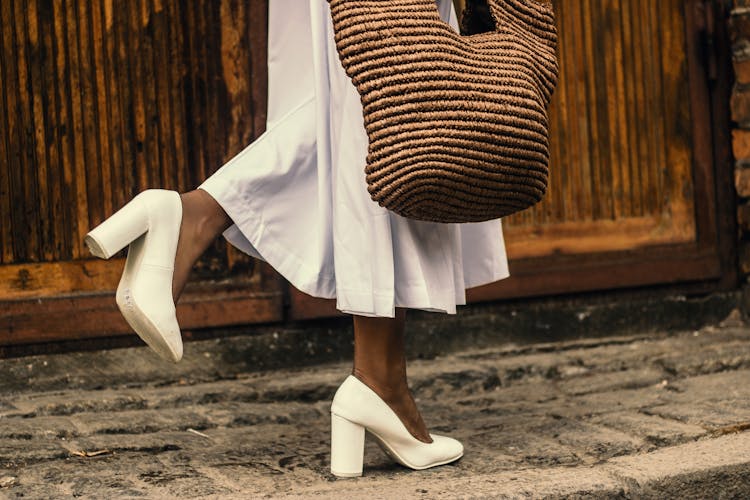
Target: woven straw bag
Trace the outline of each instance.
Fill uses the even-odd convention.
[[[528,208],[539,201],[547,189],[549,155],[547,107],[557,82],[558,72],[556,53],[557,36],[552,8],[545,0],[487,0],[495,23],[495,31],[463,37],[440,19],[435,0],[329,0],[339,57],[361,96],[369,142],[366,170],[367,188],[373,200],[390,210],[408,218],[438,222],[476,222],[498,218]]]

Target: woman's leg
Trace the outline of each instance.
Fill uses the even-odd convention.
[[[421,441],[428,443],[432,441],[407,384],[404,333],[406,309],[397,308],[395,318],[354,316],[354,358],[353,375],[375,391],[385,403],[391,407],[413,436]]]
[[[391,407],[414,437],[428,443],[432,441],[408,387],[406,372],[404,332],[406,309],[397,308],[395,318],[354,316],[354,359],[353,374],[372,389]],[[173,296],[176,302],[185,287],[192,268],[197,260],[213,242],[220,235],[231,225],[231,219],[213,197],[203,190],[198,189],[181,195],[183,215],[175,260],[173,280]]]
[[[194,264],[206,250],[231,224],[231,219],[213,197],[203,190],[197,189],[181,195],[183,211],[175,262],[172,287],[173,297],[176,303],[184,288]]]
[[[354,353],[353,374],[373,390],[391,407],[414,437],[428,444],[432,441],[407,384],[404,333],[406,310],[398,307],[394,318],[354,316]],[[181,195],[183,215],[175,260],[173,280],[173,296],[176,302],[185,287],[192,268],[197,260],[213,242],[220,235],[231,225],[231,219],[213,197],[203,190],[198,189]]]

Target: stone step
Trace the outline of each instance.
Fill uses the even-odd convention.
[[[45,382],[7,392],[0,397],[0,486],[0,494],[46,497],[86,496],[170,498],[193,497],[407,498],[529,496],[658,496],[668,491],[694,493],[697,488],[721,488],[730,495],[750,494],[749,466],[750,407],[750,330],[743,327],[702,329],[677,335],[637,336],[473,350],[410,363],[410,380],[430,430],[459,438],[466,447],[466,456],[455,464],[417,473],[394,464],[369,440],[366,449],[366,476],[355,481],[334,481],[329,471],[329,400],[349,369],[348,362],[282,371],[220,373],[219,369],[204,367],[197,376],[188,372],[150,378],[136,372],[111,385],[80,379],[69,388],[56,386],[63,377],[46,371]],[[104,373],[104,360],[95,361],[96,373]],[[36,362],[54,364],[60,361],[40,358]],[[112,369],[125,370],[123,361]]]

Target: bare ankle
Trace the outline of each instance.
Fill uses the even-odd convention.
[[[200,190],[194,190],[189,192],[181,194],[182,208],[182,220],[177,250],[173,280],[173,299],[177,302],[187,282],[194,264],[219,235],[230,225],[231,221],[226,213],[221,207],[207,192]]]
[[[377,394],[396,414],[413,437],[425,443],[431,443],[432,439],[428,432],[409,389],[405,377],[382,377],[364,372],[355,367],[351,373]]]
[[[221,206],[206,192],[200,189],[181,194],[183,209],[183,220],[186,226],[189,226],[193,238],[198,238],[200,242],[207,246],[212,242],[225,230],[231,225],[231,220]]]
[[[406,372],[406,364],[404,344],[404,327],[406,316],[405,309],[397,308],[394,318],[354,316],[354,352],[353,375],[374,391],[396,414],[410,433],[418,440],[428,443],[432,441],[408,387]]]

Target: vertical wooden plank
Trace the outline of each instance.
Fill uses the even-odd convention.
[[[81,202],[81,197],[85,196],[85,189],[80,189],[77,183],[76,166],[80,158],[80,129],[78,125],[78,114],[75,109],[78,102],[76,95],[79,91],[76,58],[77,35],[74,22],[76,17],[74,4],[63,0],[57,0],[55,4],[55,35],[60,44],[56,63],[57,79],[60,83],[61,94],[60,99],[60,118],[63,136],[61,152],[62,162],[63,193],[62,198],[69,204],[75,205],[66,222],[66,246],[72,258],[81,255],[79,220],[84,220],[88,212],[86,204]]]
[[[664,117],[664,86],[663,75],[660,65],[663,47],[660,39],[661,21],[658,11],[658,3],[644,1],[646,24],[649,28],[644,38],[650,50],[647,54],[649,62],[649,76],[647,80],[650,84],[650,97],[649,108]],[[663,194],[663,177],[668,172],[668,167],[665,149],[667,140],[664,120],[657,120],[652,124],[651,137],[651,146],[653,153],[651,160],[653,166],[648,171],[648,183],[649,213],[660,211],[667,201]]]
[[[718,125],[731,123],[729,110],[732,76],[730,54],[732,48],[722,10],[717,3],[713,24],[714,49],[717,54],[715,72],[716,80],[710,81],[707,77],[711,58],[704,57],[706,48],[702,38],[706,25],[706,10],[709,6],[702,0],[684,1],[684,14],[687,21],[683,36],[683,41],[687,57],[685,73],[691,84],[687,90],[687,98],[691,120],[688,126],[690,130],[689,150],[691,159],[693,191],[688,197],[691,204],[698,207],[713,206],[715,210],[695,209],[695,225],[700,228],[696,243],[700,245],[701,241],[718,242],[720,257],[725,269],[736,269],[736,213],[734,204],[733,160],[731,152],[731,129]],[[695,116],[711,116],[714,125],[706,130],[706,121],[695,120]],[[724,282],[731,282],[735,278],[727,273],[724,278]],[[701,189],[706,186],[715,186],[715,189]]]
[[[613,166],[616,170],[615,178],[619,186],[615,191],[616,209],[615,214],[621,218],[626,218],[632,214],[632,208],[631,191],[632,187],[630,175],[631,151],[629,145],[629,134],[627,116],[629,105],[627,95],[624,54],[625,50],[623,46],[625,42],[624,34],[627,30],[624,24],[627,18],[623,15],[622,0],[613,0],[610,14],[612,18],[612,28],[614,32],[612,38],[612,58],[614,62],[614,87],[616,98],[616,106],[614,110],[613,120],[617,138],[615,151],[617,155]]]
[[[639,22],[638,18],[634,18],[632,14],[634,0],[626,0],[621,7],[623,19],[623,62],[626,99],[625,122],[628,139],[626,143],[629,154],[628,169],[629,184],[628,189],[630,207],[629,216],[642,216],[642,200],[640,190],[640,178],[641,162],[640,146],[641,142],[638,117],[639,109],[642,103],[638,99],[638,93],[642,86],[642,81],[637,78],[639,64],[634,55],[638,40],[634,35],[635,30],[633,24]]]
[[[188,69],[192,77],[192,89],[191,104],[194,108],[195,115],[194,124],[191,130],[196,141],[191,144],[193,159],[195,167],[193,181],[197,185],[209,175],[209,166],[207,162],[206,153],[210,139],[208,138],[207,109],[208,108],[206,86],[208,82],[207,57],[208,52],[206,46],[208,34],[207,21],[207,7],[205,2],[194,1],[194,8],[191,14],[194,33],[200,33],[200,38],[190,45],[191,50],[188,65]],[[190,34],[186,33],[184,37],[188,38]]]
[[[180,85],[182,92],[181,106],[184,110],[184,145],[185,163],[190,166],[185,176],[185,186],[197,185],[194,179],[198,160],[195,154],[195,127],[197,122],[195,100],[195,70],[193,62],[193,56],[195,49],[195,41],[190,33],[195,33],[196,28],[192,11],[193,7],[192,2],[183,3],[178,0],[174,0],[175,10],[179,15],[181,29],[177,29],[175,35],[176,39],[181,42],[179,47],[180,53],[180,60],[184,61],[184,71],[180,79]]]
[[[206,155],[207,169],[205,173],[206,177],[218,169],[226,157],[226,149],[227,139],[226,129],[229,110],[225,81],[221,78],[222,74],[223,52],[223,31],[225,27],[221,25],[220,13],[221,5],[234,0],[222,0],[213,2],[205,2],[205,6],[207,17],[205,44],[204,48],[207,52],[204,78],[207,107],[206,126],[207,142]],[[213,57],[207,54],[215,54]]]
[[[129,78],[131,85],[131,99],[129,103],[129,117],[131,121],[130,132],[134,140],[133,159],[133,167],[135,174],[134,178],[136,191],[150,186],[149,166],[148,164],[146,112],[146,99],[144,93],[144,80],[146,76],[143,68],[144,62],[142,58],[142,39],[140,35],[140,1],[135,2],[127,2],[126,10],[128,15],[128,53],[126,57],[131,64]],[[127,85],[127,81],[122,83]]]
[[[149,183],[139,187],[143,188],[148,187],[158,188],[163,185],[162,172],[160,167],[159,148],[161,130],[159,126],[156,82],[161,76],[161,72],[157,71],[154,52],[154,34],[155,28],[153,7],[150,0],[142,0],[138,3],[140,23],[138,27],[138,33],[142,43],[138,57],[142,64],[142,73],[143,77],[140,81],[143,87],[145,146],[144,150],[146,174]]]
[[[13,245],[13,221],[11,209],[10,172],[14,165],[10,145],[12,139],[9,125],[10,101],[8,90],[9,73],[12,71],[10,67],[12,59],[10,58],[9,29],[3,29],[0,35],[0,161],[4,167],[0,169],[0,263],[12,263],[14,258]],[[0,7],[0,26],[11,26],[11,15],[8,2],[1,2]]]
[[[602,59],[594,49],[599,45],[599,30],[594,28],[601,20],[592,18],[595,11],[591,2],[598,3],[600,0],[581,0],[583,5],[583,22],[592,27],[584,31],[586,35],[585,42],[586,52],[585,56],[591,69],[588,73],[586,92],[588,102],[592,103],[589,119],[592,125],[590,131],[591,137],[589,154],[591,158],[592,174],[589,180],[592,192],[598,194],[593,198],[592,219],[607,217],[610,212],[606,204],[601,202],[602,195],[610,195],[606,197],[611,199],[611,193],[607,188],[602,171],[602,159],[600,151],[602,136],[599,124],[605,120],[605,116],[600,116],[600,106],[598,100],[598,90],[602,80],[596,76],[600,71],[595,70],[602,67]]]
[[[252,129],[252,137],[258,137],[265,129],[267,114],[266,104],[267,88],[267,70],[268,2],[249,2],[248,35],[250,50],[250,61],[252,104],[250,111],[253,117],[254,125]]]
[[[560,86],[560,92],[554,104],[550,106],[550,130],[555,132],[555,140],[550,140],[550,166],[548,191],[543,203],[535,210],[536,216],[531,222],[535,224],[545,224],[558,222],[564,220],[566,207],[564,193],[567,188],[566,176],[561,168],[555,167],[562,164],[562,158],[566,157],[567,146],[566,142],[569,138],[565,126],[565,121],[567,98],[564,86]]]
[[[656,153],[653,141],[653,129],[655,125],[645,120],[651,111],[653,103],[653,92],[652,69],[649,63],[653,53],[651,41],[651,26],[650,21],[651,17],[648,12],[651,2],[644,2],[640,0],[633,3],[632,9],[634,18],[639,20],[634,24],[635,34],[639,41],[638,45],[633,49],[637,63],[634,77],[639,78],[638,85],[640,103],[638,107],[638,119],[644,126],[639,129],[640,149],[639,166],[643,165],[655,158]],[[650,198],[649,187],[650,170],[659,170],[659,165],[652,165],[650,169],[639,168],[639,176],[640,180],[639,189],[641,199],[642,213],[647,214],[651,212],[653,204]]]
[[[44,47],[40,42],[40,33],[39,18],[37,10],[37,0],[27,0],[24,22],[28,31],[28,63],[30,80],[28,88],[30,92],[31,110],[29,117],[33,124],[33,132],[35,151],[34,165],[36,169],[35,173],[38,217],[35,224],[39,229],[39,234],[37,254],[39,260],[46,261],[52,260],[54,255],[54,249],[52,229],[52,221],[55,215],[50,209],[48,170],[46,122],[48,113],[48,107],[46,102],[47,90],[43,85],[43,78],[42,74],[45,64],[45,56]]]
[[[118,208],[124,205],[129,194],[124,172],[126,168],[126,164],[123,153],[123,144],[125,143],[123,117],[121,112],[120,91],[119,87],[121,67],[118,59],[117,30],[115,24],[114,0],[100,0],[99,4],[100,20],[102,35],[103,66],[102,71],[105,87],[104,92],[107,97],[105,107],[102,112],[106,115],[105,121],[109,155],[103,157],[108,158],[109,166],[103,166],[108,172],[106,176],[110,184],[108,191],[109,195],[105,207],[105,217],[111,214]],[[117,22],[122,19],[118,16]]]
[[[183,39],[187,40],[187,66],[190,77],[185,100],[187,134],[189,143],[189,162],[191,174],[189,181],[191,185],[198,185],[207,175],[206,163],[204,154],[205,130],[204,118],[205,102],[205,94],[204,96],[206,54],[204,48],[206,34],[205,25],[205,15],[200,1],[192,0],[183,11],[185,18]]]
[[[636,24],[639,43],[635,49],[638,62],[636,73],[640,78],[638,87],[641,91],[642,104],[639,108],[640,112],[638,119],[643,125],[640,131],[641,155],[639,162],[641,168],[639,169],[640,181],[639,190],[641,194],[643,215],[653,213],[655,209],[657,196],[656,187],[652,181],[664,166],[654,162],[658,161],[658,147],[654,131],[658,124],[648,118],[658,104],[656,100],[653,63],[655,50],[653,43],[653,28],[651,11],[653,3],[640,0],[634,3],[635,17],[640,21]],[[643,168],[643,165],[651,165],[647,168]]]
[[[690,103],[687,86],[682,84],[688,77],[686,64],[676,61],[672,54],[685,52],[685,30],[681,20],[684,16],[668,15],[675,10],[684,8],[685,2],[666,1],[659,3],[659,14],[661,19],[670,18],[661,25],[666,29],[660,30],[663,49],[661,62],[664,69],[664,75],[668,88],[681,90],[666,94],[665,123],[670,139],[668,143],[668,157],[671,181],[665,193],[668,201],[664,208],[669,211],[665,215],[681,221],[693,221],[692,161],[691,146],[693,142],[691,126]],[[683,227],[684,232],[693,232],[693,227]]]
[[[17,49],[15,63],[17,83],[15,94],[14,114],[16,122],[17,153],[19,170],[11,173],[13,181],[13,202],[17,231],[14,235],[16,258],[26,262],[35,262],[39,260],[39,219],[36,175],[28,175],[24,165],[33,165],[35,161],[34,126],[31,99],[28,54],[28,41],[25,11],[27,7],[26,0],[15,0],[13,4],[14,8],[14,38]]]
[[[93,167],[98,170],[100,183],[97,187],[93,182],[89,182],[89,192],[93,189],[97,189],[100,194],[98,206],[90,214],[90,226],[96,225],[113,212],[112,199],[112,183],[111,172],[112,168],[111,149],[111,129],[108,110],[108,104],[111,99],[107,82],[107,73],[108,65],[105,57],[106,45],[106,36],[101,3],[97,0],[89,2],[90,14],[92,61],[92,85],[96,98],[93,104],[93,111],[96,118],[94,137],[96,138],[97,149],[99,154],[96,163]]]
[[[77,8],[78,38],[77,47],[78,51],[81,111],[81,117],[83,153],[82,162],[77,165],[77,176],[82,178],[79,182],[86,187],[86,195],[88,211],[85,219],[79,220],[85,234],[93,225],[90,221],[99,221],[104,219],[103,201],[106,197],[104,193],[103,171],[105,167],[102,163],[100,131],[97,122],[99,117],[97,112],[96,55],[97,50],[94,46],[95,41],[92,26],[92,13],[95,3],[87,2],[79,2]]]
[[[114,27],[113,32],[113,41],[116,52],[117,98],[117,106],[116,111],[120,119],[120,143],[122,151],[121,188],[118,193],[121,197],[116,206],[121,206],[135,194],[138,183],[136,152],[138,150],[134,108],[134,61],[131,56],[130,7],[130,1],[125,6],[118,2],[115,6],[113,18]]]
[[[162,0],[153,0],[151,25],[153,34],[153,51],[155,74],[156,111],[158,134],[158,152],[161,177],[161,187],[165,189],[179,189],[176,180],[175,156],[173,134],[175,127],[172,120],[172,113],[169,93],[172,62],[169,57],[169,25],[171,21],[168,16],[168,12]]]
[[[59,161],[57,170],[58,182],[61,205],[64,199],[66,207],[75,201],[75,188],[73,184],[71,172],[72,168],[73,134],[70,107],[70,95],[71,89],[67,81],[68,66],[66,27],[66,6],[68,2],[61,0],[53,0],[53,23],[55,46],[55,95],[57,103],[56,116],[58,132]],[[61,210],[62,232],[59,237],[61,246],[61,258],[72,258],[73,252],[73,243],[77,229],[75,219],[78,212],[74,210]]]
[[[551,143],[559,142],[558,151],[554,156],[554,161],[550,161],[550,177],[554,171],[558,184],[559,194],[558,198],[560,205],[554,209],[555,222],[563,221],[575,212],[575,206],[569,195],[571,193],[573,180],[569,175],[565,175],[565,169],[556,167],[564,162],[563,158],[570,158],[571,163],[575,161],[571,158],[574,154],[571,148],[572,136],[568,123],[571,104],[571,98],[569,85],[559,85],[555,92],[561,92],[554,101],[554,111],[557,116],[555,127],[550,126],[550,135]],[[565,73],[563,79],[567,82],[571,77],[567,74],[570,69],[569,53],[566,49],[568,44],[559,43],[557,51],[561,74]],[[556,5],[557,24],[562,27],[567,21],[569,15],[567,6]],[[554,129],[556,139],[552,139]]]
[[[554,102],[550,107],[550,119],[555,121],[549,125],[551,129],[555,131],[554,135],[555,139],[551,139],[550,184],[549,188],[551,196],[547,195],[548,207],[543,213],[543,222],[559,222],[565,220],[566,212],[570,209],[566,205],[566,198],[565,194],[569,189],[568,177],[562,168],[555,167],[563,164],[563,158],[569,158],[569,146],[570,138],[566,124],[568,107],[568,98],[567,85],[563,84],[556,89],[558,93]],[[558,47],[558,58],[563,80],[567,80],[567,54]],[[564,7],[558,9],[558,25],[564,22],[567,13]]]
[[[67,81],[70,89],[69,100],[72,147],[71,156],[66,173],[66,181],[70,183],[74,195],[67,199],[72,201],[77,208],[73,224],[75,228],[71,244],[74,258],[80,258],[84,256],[82,241],[88,229],[88,204],[85,162],[86,158],[84,136],[85,131],[84,118],[84,102],[81,94],[83,84],[82,80],[83,64],[79,56],[79,14],[76,3],[68,3],[69,7],[65,10],[66,43],[68,62],[68,70]]]
[[[175,180],[176,186],[181,192],[195,187],[188,184],[190,159],[187,149],[186,132],[187,123],[185,117],[185,84],[188,80],[186,76],[187,71],[185,65],[184,41],[181,28],[182,24],[176,21],[183,18],[180,9],[182,3],[178,0],[166,0],[169,7],[168,15],[170,20],[168,24],[168,40],[169,78],[170,86],[168,90],[170,99],[169,104],[170,114],[174,128],[173,133],[174,164],[184,166],[176,169]]]
[[[599,168],[601,181],[599,185],[600,199],[600,205],[603,209],[602,218],[616,219],[621,212],[618,197],[620,186],[617,174],[618,159],[616,146],[617,130],[616,114],[617,110],[617,97],[614,85],[615,79],[615,62],[612,58],[614,21],[612,10],[612,0],[598,0],[595,11],[597,17],[594,21],[599,30],[597,34],[598,43],[595,49],[596,57],[596,62],[602,70],[596,72],[599,109],[599,117],[600,141],[598,145],[606,162]]]
[[[227,123],[225,127],[226,133],[225,150],[221,158],[222,162],[227,160],[237,154],[251,139],[252,127],[250,107],[252,105],[250,91],[250,59],[247,48],[248,42],[246,38],[248,21],[246,2],[234,0],[220,1],[219,24],[221,28],[220,35],[221,69],[221,79],[224,83],[227,101],[225,105],[227,113],[223,121]]]
[[[561,28],[568,36],[566,45],[570,48],[571,55],[568,59],[568,72],[576,77],[570,80],[574,88],[573,94],[575,98],[571,103],[570,116],[570,125],[574,139],[572,150],[576,153],[571,164],[573,171],[566,174],[574,179],[571,196],[576,200],[577,213],[576,220],[585,220],[591,218],[593,204],[590,180],[592,175],[591,157],[589,153],[591,146],[589,142],[590,133],[588,116],[590,112],[586,92],[587,74],[593,70],[591,63],[584,58],[585,53],[584,49],[585,39],[583,32],[592,28],[583,20],[583,10],[581,2],[574,2],[570,7],[571,13],[567,17],[568,22]]]
[[[59,122],[59,83],[55,71],[58,47],[58,41],[55,35],[55,11],[53,3],[40,2],[37,11],[41,49],[44,55],[40,85],[40,90],[44,104],[46,167],[46,178],[47,186],[43,194],[48,199],[48,206],[46,211],[48,238],[52,246],[51,253],[45,260],[54,261],[66,260],[70,258],[66,243],[69,238],[65,233],[65,221],[69,219],[69,211],[62,201],[62,176],[60,152],[61,132],[64,125]]]
[[[644,56],[642,52],[643,45],[641,33],[647,20],[638,14],[640,1],[631,1],[627,2],[628,30],[629,37],[627,43],[630,74],[628,86],[631,91],[632,106],[629,107],[630,111],[628,119],[630,123],[632,140],[631,147],[633,151],[631,176],[633,188],[634,215],[641,216],[645,215],[643,189],[645,173],[644,165],[648,165],[648,129],[652,126],[644,119],[648,111],[645,106]]]

